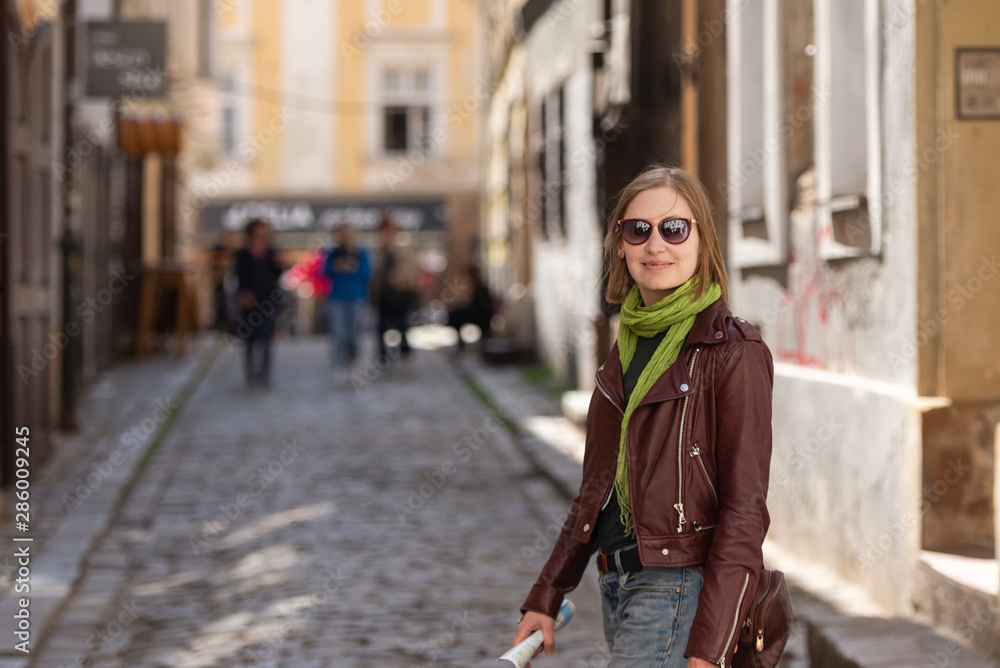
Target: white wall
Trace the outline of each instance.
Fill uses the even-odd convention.
[[[921,403],[916,394],[917,354],[910,345],[916,339],[916,183],[906,166],[912,159],[915,133],[913,60],[915,46],[912,13],[902,12],[909,24],[881,31],[880,173],[885,205],[882,215],[885,230],[880,254],[832,261],[823,258],[816,208],[815,180],[808,171],[797,183],[796,205],[787,222],[790,253],[787,263],[760,270],[731,273],[732,310],[757,325],[775,357],[773,481],[769,498],[773,521],[769,536],[784,550],[799,558],[828,566],[872,593],[878,603],[900,614],[912,608],[910,592],[920,537]],[[909,4],[904,0],[884,0],[883,11]]]
[[[287,193],[306,192],[325,192],[336,186],[334,168],[334,125],[332,116],[322,108],[321,101],[328,98],[334,84],[334,66],[339,54],[334,53],[337,43],[331,36],[336,34],[335,17],[337,4],[328,0],[282,0],[282,77],[284,92],[284,104],[296,110],[295,122],[284,128],[283,157],[283,188]]]
[[[529,101],[534,104],[550,91],[564,85],[566,159],[565,163],[567,235],[565,239],[554,232],[548,242],[536,234],[534,246],[534,279],[533,286],[539,349],[542,356],[563,377],[575,375],[581,388],[590,390],[596,370],[594,318],[598,315],[600,301],[599,282],[602,240],[597,215],[596,190],[592,130],[593,79],[589,52],[585,51],[596,7],[590,0],[564,0],[555,4],[536,24],[525,42],[527,53],[526,71]]]

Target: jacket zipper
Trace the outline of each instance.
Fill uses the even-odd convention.
[[[595,378],[596,384],[598,388],[608,401],[619,410],[624,417],[624,410],[617,405],[600,383],[599,378]],[[611,488],[608,493],[607,497],[601,507],[602,510],[607,507],[615,488],[614,485],[614,481],[612,481]]]
[[[678,443],[678,502],[673,505],[678,514],[678,522],[676,532],[682,534],[683,526],[687,521],[685,515],[683,503],[683,462],[682,458],[683,452],[684,429],[687,409],[691,394],[685,396],[682,411]],[[691,376],[693,381],[693,371],[700,349],[696,347],[689,368],[689,376]]]
[[[707,482],[712,492],[716,502],[717,508],[719,505],[719,498],[715,486],[710,477],[703,459],[701,451],[696,442],[689,456],[696,458],[705,476]]]
[[[624,410],[614,401],[603,387],[600,382],[598,378],[595,378],[596,384],[598,388],[608,401],[619,410],[619,411],[624,417]]]
[[[749,582],[749,574],[745,574],[744,579],[744,583],[737,604],[732,628],[726,641],[722,649],[722,655],[718,663],[721,668],[725,668],[725,659],[727,651],[731,644],[739,625],[740,613]]]

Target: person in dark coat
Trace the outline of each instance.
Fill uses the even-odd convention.
[[[448,325],[456,330],[459,350],[464,350],[466,344],[461,335],[461,328],[467,324],[476,325],[481,331],[481,338],[488,338],[491,333],[491,320],[495,311],[495,304],[494,299],[488,288],[482,280],[479,267],[473,264],[468,266],[466,272],[468,278],[472,285],[472,292],[468,300],[455,305],[448,314]]]
[[[281,297],[278,280],[282,270],[276,259],[275,251],[271,244],[271,230],[269,225],[261,219],[252,219],[245,228],[246,246],[236,252],[236,269],[241,310],[241,336],[246,340],[245,374],[247,384],[268,386],[270,378],[270,354],[274,325]]]
[[[378,346],[380,363],[387,364],[396,357],[408,358],[410,351],[407,335],[408,322],[410,313],[417,305],[416,281],[417,267],[413,249],[408,245],[401,244],[397,237],[397,229],[390,217],[384,216],[378,228],[381,243],[377,256],[372,288],[372,298],[378,313]],[[393,330],[398,332],[399,341],[398,350],[387,342],[386,333]]]

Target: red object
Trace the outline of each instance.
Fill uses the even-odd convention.
[[[302,284],[309,284],[313,289],[311,299],[325,299],[329,294],[332,287],[332,279],[325,274],[325,266],[327,258],[326,252],[320,249],[310,249],[305,251],[296,263],[287,273],[285,278],[286,288],[297,291]]]

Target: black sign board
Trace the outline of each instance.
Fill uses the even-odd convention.
[[[85,95],[93,97],[161,97],[167,94],[166,60],[166,22],[87,22],[86,27],[85,54],[86,88]]]
[[[260,218],[270,223],[275,232],[326,232],[348,222],[361,231],[375,230],[384,215],[388,215],[399,229],[410,232],[439,231],[445,229],[446,209],[441,200],[426,200],[391,202],[380,202],[284,200],[258,200],[207,205],[201,215],[203,233],[212,234],[227,231],[242,231],[251,218]]]

